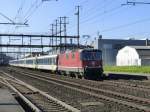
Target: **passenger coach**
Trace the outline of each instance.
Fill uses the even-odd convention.
[[[13,60],[9,62],[10,65],[15,66],[30,68],[36,69],[49,70],[53,71],[54,73],[57,69],[57,55],[50,55],[46,56],[43,56],[28,58],[21,59],[17,60]]]

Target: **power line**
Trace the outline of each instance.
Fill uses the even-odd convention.
[[[10,22],[5,23],[3,22],[0,23],[0,24],[4,24],[7,25],[5,24],[10,25],[19,25],[17,24],[22,25],[26,25],[28,24],[21,23],[17,23],[15,22],[11,19],[2,13],[0,11],[0,15],[6,19],[10,21]]]
[[[17,13],[14,19],[14,22],[16,20],[19,14],[20,14],[23,9],[24,3],[25,5],[25,0],[23,0],[21,3],[21,4],[18,10],[17,9]]]
[[[0,15],[12,23],[16,23],[14,21],[2,13],[0,11]]]
[[[91,21],[92,21],[96,19],[100,19],[98,17],[102,16],[109,13],[113,12],[121,8],[123,6],[120,5],[116,7],[115,7],[105,11],[106,12],[104,12],[99,13],[98,11],[98,15],[96,12],[96,15],[91,16],[88,18],[86,18],[86,20],[81,21],[80,25],[81,24],[85,23]],[[73,25],[68,28],[71,29],[75,26]]]
[[[101,32],[107,32],[120,29],[122,28],[129,27],[129,26],[141,23],[150,21],[150,18],[145,18],[145,19],[134,21],[136,22],[133,22],[121,25],[110,28],[102,30]]]
[[[93,7],[88,9],[90,11],[96,8],[95,7],[94,5]],[[110,1],[108,5],[107,6],[114,2],[115,1],[110,0]],[[75,27],[75,25],[73,25],[68,28],[71,29]],[[100,8],[101,3],[100,6],[99,4],[100,9],[105,7],[105,5],[101,7]],[[81,19],[82,20],[83,17],[86,18],[85,16],[82,16],[81,15]],[[83,2],[89,3],[85,1],[89,1],[87,0],[86,0],[81,3],[85,3]],[[86,14],[88,15],[89,18],[88,10]],[[104,0],[108,2],[109,0]],[[83,20],[82,22],[81,20],[81,25],[82,24]],[[99,2],[99,1],[98,0],[98,2]],[[105,1],[105,3],[106,3],[106,2]],[[92,12],[92,14],[93,14],[93,13]],[[90,21],[90,20],[89,19],[89,21]]]
[[[32,4],[30,9],[29,9],[28,14],[24,17],[25,18],[24,20],[26,24],[29,21],[28,19],[29,19],[29,17],[31,17],[39,7],[42,5],[43,1],[41,1],[40,3],[38,3],[38,0],[37,0],[34,2],[35,4]],[[31,11],[30,11],[31,10]]]
[[[134,7],[127,7],[127,9],[125,8],[122,10],[119,10],[119,12],[113,12],[115,13],[113,13],[108,16],[107,15],[107,19],[109,19],[113,16],[116,16],[118,14],[116,13],[122,14],[124,11],[128,11],[126,10],[132,8]],[[95,18],[95,21],[91,21],[87,24],[93,24],[97,23],[97,21],[102,21],[99,23],[104,23],[103,19],[104,20],[106,19],[103,18],[99,19],[98,17],[96,20]],[[84,24],[84,23],[83,22],[83,24]],[[120,12],[121,11],[121,13]]]
[[[91,13],[93,14],[92,15],[95,14],[93,13],[92,12],[99,12],[97,11],[100,10],[106,7],[106,4],[108,6],[112,4],[113,3],[115,2],[112,0],[105,0],[105,1],[104,5],[102,2],[101,5],[103,5],[98,7],[94,6],[93,7],[88,9],[88,11],[87,9],[85,15],[87,16],[82,16],[85,18],[90,16],[88,15],[91,15]],[[98,4],[97,2],[96,6]],[[99,0],[99,2],[100,2],[100,1]],[[107,4],[107,2],[108,2],[108,3]]]
[[[31,5],[27,11],[24,16],[24,18],[31,12],[32,8],[34,8],[38,1],[39,0],[35,0]]]
[[[31,6],[28,11],[30,13],[23,17],[26,18],[24,20],[26,21],[23,23],[27,23],[29,20],[29,19],[35,12],[44,2],[49,1],[53,1],[51,0],[41,0],[38,4],[38,0],[36,0]],[[59,1],[57,0],[52,0],[55,1]],[[30,10],[31,10],[31,11],[30,12]]]
[[[15,20],[16,22],[18,17],[18,21],[23,22],[21,21],[23,20],[20,21],[19,18],[23,19],[20,17],[22,16],[23,8],[25,4],[25,0],[23,0],[20,5],[20,6],[17,11],[16,15],[14,19],[14,22]],[[12,31],[14,28],[14,33],[16,29],[20,27],[22,27],[18,24],[19,25],[14,27],[16,28],[13,27]]]
[[[122,6],[119,6],[115,7],[106,11],[103,12],[90,17],[80,23],[82,24],[95,19],[98,19],[98,17],[102,16],[111,12],[118,10],[118,9],[122,8]]]

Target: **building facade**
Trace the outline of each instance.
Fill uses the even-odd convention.
[[[94,45],[93,45],[95,49],[98,49],[102,50],[103,56],[103,64],[106,66],[115,66],[116,64],[116,57],[119,50],[126,46],[144,46],[149,43],[150,43],[150,41],[142,40],[132,40],[128,39],[130,40],[116,39],[102,39],[101,38],[97,39],[94,43]]]

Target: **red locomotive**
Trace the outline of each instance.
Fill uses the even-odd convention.
[[[83,77],[87,79],[97,79],[101,77],[102,77],[103,73],[102,60],[102,52],[100,50],[90,49],[86,49],[82,50],[79,50],[66,52],[58,55],[58,68],[57,68],[59,73],[62,74],[70,74],[71,76],[80,77],[82,78]]]

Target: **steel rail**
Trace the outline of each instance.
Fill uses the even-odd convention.
[[[26,76],[28,76],[32,78],[38,79],[39,80],[44,81],[55,84],[61,86],[74,90],[80,92],[93,96],[104,100],[113,102],[124,105],[130,107],[135,108],[139,110],[145,111],[146,112],[150,112],[150,108],[146,106],[142,106],[131,102],[119,100],[118,99],[107,97],[109,96],[101,95],[97,94],[90,91],[84,90],[74,87],[73,87],[66,85],[58,83],[58,82],[50,81],[50,78],[45,79],[41,78],[38,77],[43,77],[38,75],[34,76],[33,77],[33,73],[31,77],[31,73],[30,76],[28,72],[28,75],[23,73],[20,73]],[[77,86],[84,87],[83,85],[76,84]],[[135,97],[139,99],[138,100],[136,99],[134,99],[135,101],[137,101],[140,99],[138,97]],[[128,99],[132,99],[133,100],[133,99],[134,98],[128,97]],[[145,102],[145,100],[141,100],[140,102]],[[119,95],[121,98],[120,94],[116,94],[117,97]],[[128,96],[124,97],[126,96],[121,96],[125,98]],[[146,100],[146,102],[150,103],[149,102],[149,101]],[[62,81],[60,82],[64,82],[66,81]],[[90,89],[92,90],[91,87]],[[56,79],[54,80],[56,81]]]
[[[25,102],[33,111],[38,112],[43,112],[31,102],[22,94],[14,87],[5,79],[2,80],[5,82],[0,81],[0,83],[2,83],[8,87],[12,90]]]
[[[56,102],[57,104],[61,105],[67,109],[73,112],[81,112],[81,111],[63,102],[47,94],[47,93],[40,90],[22,81],[9,75],[9,74],[2,71],[2,73],[16,80],[15,83],[17,80],[17,83],[21,84],[32,90],[37,92],[43,96],[51,100]],[[14,81],[13,79],[12,81]]]
[[[132,84],[124,83],[120,82],[108,81],[99,82],[90,80],[88,80],[88,82],[95,84],[99,84],[98,85],[100,84],[104,84],[105,85],[118,87],[119,85],[120,88],[124,88],[129,89],[136,90],[140,91],[138,90],[145,92],[150,92],[150,87],[140,85]],[[82,79],[82,83],[84,81],[87,81],[86,79]],[[53,76],[56,76],[56,74],[53,74]],[[15,70],[17,70],[16,68]],[[80,78],[79,80],[81,80]],[[52,74],[51,75],[52,77]]]
[[[39,75],[36,74],[36,75],[32,73],[25,72],[21,72],[21,74],[26,73],[30,74],[31,75],[37,76],[42,78],[46,79],[50,80],[48,79],[55,81],[67,84],[71,84],[73,86],[81,87],[87,89],[99,92],[105,93],[119,97],[126,98],[127,99],[131,99],[135,101],[146,103],[150,104],[150,100],[145,98],[135,97],[137,96],[129,95],[125,94],[116,92],[113,91],[113,92],[109,90],[105,90],[93,87],[92,88],[88,86],[79,84],[77,83],[64,81],[64,80],[57,79],[49,77],[47,77]],[[23,74],[26,75],[28,74]]]

